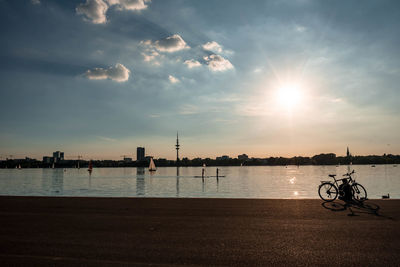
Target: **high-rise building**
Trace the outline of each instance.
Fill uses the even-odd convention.
[[[141,161],[145,159],[145,148],[143,147],[137,147],[137,161]]]
[[[64,152],[56,151],[57,152],[53,152],[53,161],[55,162],[59,162],[64,160]]]

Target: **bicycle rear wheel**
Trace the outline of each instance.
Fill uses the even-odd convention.
[[[337,187],[333,184],[329,182],[323,182],[319,187],[319,188],[318,192],[321,199],[328,202],[334,201],[337,197],[338,195],[338,191]]]
[[[367,193],[365,189],[361,184],[355,183],[352,186],[353,195],[353,199],[359,201],[363,201],[367,200]]]

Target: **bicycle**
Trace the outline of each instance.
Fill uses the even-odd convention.
[[[328,181],[321,181],[318,191],[320,198],[325,201],[329,202],[334,201],[340,194],[340,198],[345,198],[345,192],[343,189],[344,186],[340,186],[348,183],[350,186],[352,195],[350,199],[361,202],[367,200],[367,193],[364,187],[353,179],[351,175],[355,173],[354,169],[352,172],[342,175],[347,177],[346,178],[338,179],[335,178],[336,174],[328,174],[329,177],[333,178],[334,182]],[[342,181],[342,185],[338,185],[338,181]]]

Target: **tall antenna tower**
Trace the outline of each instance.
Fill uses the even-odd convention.
[[[178,165],[179,159],[179,150],[180,146],[179,144],[178,131],[177,133],[176,146],[175,144],[176,148],[176,161]]]

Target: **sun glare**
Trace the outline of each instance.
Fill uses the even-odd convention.
[[[288,84],[282,86],[278,88],[277,95],[277,100],[281,106],[283,106],[287,108],[293,108],[299,104],[301,100],[301,91],[299,86],[295,84]]]

